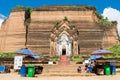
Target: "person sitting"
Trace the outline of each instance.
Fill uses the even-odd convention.
[[[85,70],[87,71],[88,64],[85,64]]]
[[[77,71],[79,74],[81,72],[81,68],[82,67],[78,66]]]
[[[91,62],[91,66],[93,74],[95,71],[95,62]]]

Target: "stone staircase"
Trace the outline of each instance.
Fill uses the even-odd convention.
[[[83,69],[81,73],[79,73],[77,72],[77,68],[79,65],[80,64],[75,64],[65,65],[60,65],[56,64],[52,65],[44,65],[43,68],[44,66],[42,74],[40,75],[45,76],[92,76],[96,74],[91,73],[87,73],[84,71],[84,67],[85,66],[81,65],[82,69]]]
[[[64,55],[62,55],[61,54],[60,59],[58,62],[59,65],[69,65],[70,64],[70,60],[69,60],[68,56]]]

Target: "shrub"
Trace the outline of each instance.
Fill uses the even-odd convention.
[[[51,60],[55,62],[59,60],[59,56],[53,56],[52,55]]]
[[[111,52],[113,52],[113,55],[107,55],[104,57],[109,58],[120,58],[120,45],[116,45],[109,49]]]
[[[104,18],[106,19],[100,19],[99,24],[106,27],[111,27],[112,26],[112,22],[107,19],[109,18]]]
[[[13,58],[18,54],[14,54],[13,52],[0,52],[0,58]]]
[[[70,56],[70,60],[73,61],[78,62],[83,60],[83,58],[82,57],[78,55],[79,56]]]

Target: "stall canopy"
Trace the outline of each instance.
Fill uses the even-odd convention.
[[[88,60],[92,60],[103,59],[105,57],[102,55],[94,55],[90,57],[89,56]]]
[[[36,54],[29,49],[28,48],[25,48],[21,49],[15,52],[17,54],[28,56],[30,56],[34,58],[35,59],[39,59],[40,57],[40,56]]]
[[[101,48],[100,49],[95,51],[90,54],[93,55],[103,55],[114,54],[108,50],[105,50]]]

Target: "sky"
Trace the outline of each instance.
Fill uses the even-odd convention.
[[[120,34],[120,8],[119,3],[120,5],[120,0],[0,0],[0,27],[1,25],[1,24],[4,20],[5,18],[9,17],[10,12],[12,8],[14,8],[19,5],[26,6],[30,6],[34,8],[36,7],[40,7],[46,5],[84,5],[95,6],[97,10],[97,11],[99,14],[103,14],[103,16],[108,17],[109,20],[116,20],[118,23],[117,27]]]

